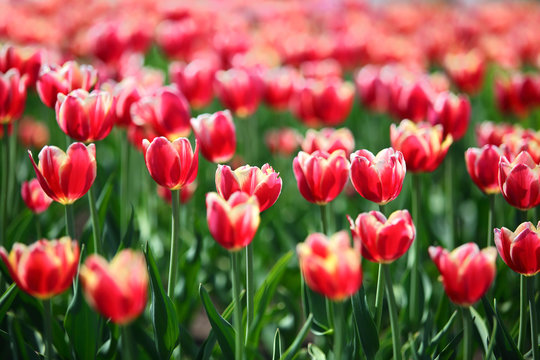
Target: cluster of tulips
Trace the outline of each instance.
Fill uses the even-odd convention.
[[[395,4],[378,8],[354,1],[305,3],[271,1],[260,8],[244,1],[206,2],[191,5],[149,1],[75,2],[68,9],[53,1],[0,4],[0,70],[0,357],[11,358],[114,359],[119,351],[123,359],[183,358],[194,359],[354,359],[474,357],[540,360],[536,275],[540,270],[540,222],[534,226],[540,201],[540,74],[523,68],[540,68],[540,38],[534,27],[540,19],[540,7],[534,3],[496,3],[469,7]],[[456,314],[448,299],[461,311],[461,328],[456,330]],[[16,187],[28,210],[20,210]],[[520,275],[518,295],[516,278],[507,268]],[[88,198],[88,209],[80,205],[83,196]],[[497,253],[506,266],[497,267]],[[436,283],[437,269],[444,293]]]

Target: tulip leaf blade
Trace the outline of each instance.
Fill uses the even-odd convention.
[[[501,330],[496,332],[494,351],[496,357],[500,357],[511,360],[515,359],[519,360],[523,360],[523,356],[517,347],[513,339],[510,335],[499,316],[496,305],[496,301],[495,298],[493,308],[484,295],[481,300],[490,327],[493,328],[494,324],[494,318],[497,323],[497,327]]]
[[[484,354],[487,353],[488,347],[489,337],[489,333],[486,325],[484,320],[482,319],[480,315],[473,307],[469,307],[470,313],[474,324],[480,336],[484,350]]]
[[[215,335],[225,358],[234,358],[234,337],[238,335],[234,331],[232,325],[228,322],[218,313],[213,304],[208,293],[202,284],[200,284],[199,289],[201,300],[213,330],[215,331]]]
[[[1,323],[5,315],[11,306],[11,305],[17,296],[19,289],[16,285],[15,283],[12,283],[0,298],[0,323]]]
[[[281,358],[282,350],[281,338],[279,328],[277,328],[274,336],[273,345],[273,353],[272,360],[278,360]]]
[[[287,349],[280,359],[285,360],[292,360],[296,354],[299,350],[304,339],[307,335],[311,326],[313,320],[313,316],[314,315],[310,314],[291,345]]]
[[[379,341],[377,328],[369,311],[364,288],[363,286],[351,297],[354,318],[358,336],[359,336],[361,345],[368,359],[373,359],[379,349]]]
[[[463,336],[463,331],[460,331],[443,349],[435,358],[435,360],[439,360],[450,359],[454,354],[455,349],[457,349],[459,342],[462,340]]]
[[[154,332],[154,340],[157,351],[162,359],[169,359],[175,347],[177,346],[180,333],[179,330],[176,310],[174,304],[166,294],[160,278],[159,272],[149,245],[147,242],[144,251],[148,268],[152,290],[152,302],[151,307],[152,321]]]

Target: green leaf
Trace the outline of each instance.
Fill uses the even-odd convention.
[[[296,354],[299,350],[303,341],[307,334],[310,328],[311,324],[313,320],[313,316],[311,313],[307,318],[305,323],[292,343],[282,356],[281,359],[286,360],[292,360]]]
[[[326,360],[326,357],[323,351],[315,345],[311,343],[309,344],[308,345],[308,354],[311,358],[313,360]]]
[[[230,323],[225,320],[217,311],[214,306],[205,288],[201,284],[199,288],[200,297],[215,335],[225,358],[230,359],[234,359],[234,339],[236,335],[233,328]]]
[[[14,282],[13,284],[9,286],[9,287],[0,298],[0,323],[1,323],[5,315],[11,306],[18,293],[19,289]]]
[[[485,296],[482,298],[482,302],[490,327],[493,328],[494,324],[494,319],[496,319],[497,325],[500,331],[496,331],[495,346],[494,351],[497,357],[501,357],[505,359],[514,360],[512,359],[522,360],[523,356],[517,348],[516,344],[504,325],[499,316],[496,307],[496,300],[494,300],[494,306],[493,308]]]
[[[463,331],[460,331],[443,349],[437,356],[434,360],[440,360],[447,359],[451,358],[454,354],[455,349],[457,349],[457,347],[463,336]]]
[[[117,250],[117,252],[125,248],[130,248],[133,242],[134,228],[134,218],[135,212],[133,206],[131,206],[131,212],[130,217],[127,228],[125,235],[124,233],[122,239]]]
[[[178,343],[179,335],[179,330],[176,310],[172,302],[166,294],[160,278],[159,272],[150,248],[147,243],[145,249],[145,254],[152,287],[152,302],[150,310],[152,315],[152,320],[154,332],[154,341],[161,359],[169,359]]]
[[[150,359],[162,359],[156,351],[154,342],[144,329],[141,328],[141,326],[131,326],[130,328],[131,334],[132,332],[133,339],[137,339],[137,349],[142,348],[146,353]]]
[[[26,243],[26,238],[24,235],[28,227],[32,222],[34,218],[34,214],[30,210],[26,209],[26,210],[22,212],[14,219],[10,223],[6,230],[6,241],[3,245],[7,248],[11,248],[15,242],[19,242]]]
[[[115,178],[111,175],[107,180],[96,202],[96,206],[98,210],[98,216],[100,224],[104,224],[107,211],[109,208],[109,203],[113,190],[113,186]],[[91,221],[89,218],[89,222]]]
[[[8,330],[9,338],[11,345],[12,354],[14,358],[22,359],[26,360],[31,359],[41,359],[41,357],[35,349],[29,344],[24,339],[31,339],[30,334],[23,334],[23,330],[21,325],[17,319],[13,316],[8,316]]]
[[[377,328],[369,311],[364,288],[363,285],[357,293],[352,296],[352,304],[355,323],[362,347],[367,358],[372,359],[374,358],[379,348],[379,341]]]
[[[60,358],[65,359],[71,359],[73,358],[70,346],[65,337],[65,332],[60,324],[57,319],[56,320],[53,315],[52,330],[52,341],[55,348]]]
[[[279,328],[277,328],[275,334],[273,344],[273,354],[272,358],[273,360],[277,360],[281,358],[281,354],[282,352],[281,347],[282,349],[280,333]]]
[[[469,308],[473,322],[477,329],[481,339],[484,350],[484,353],[487,353],[489,337],[489,333],[487,329],[487,327],[484,321],[481,317],[479,313],[471,306]]]
[[[98,351],[97,356],[97,360],[106,360],[111,359],[117,354],[118,350],[118,340],[120,335],[120,331],[117,325],[111,322],[108,322],[109,334],[109,339],[102,345]]]

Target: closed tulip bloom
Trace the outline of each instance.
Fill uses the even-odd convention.
[[[87,146],[81,143],[72,143],[65,152],[54,146],[45,146],[38,155],[39,161],[37,166],[29,150],[29,155],[31,160],[38,180],[42,188],[49,197],[58,202],[64,205],[71,204],[86,194],[94,182],[96,175],[96,154],[95,145],[91,144]]]
[[[28,208],[33,212],[37,214],[43,212],[48,209],[53,200],[44,192],[40,185],[38,180],[34,178],[32,180],[23,182],[21,189],[21,195],[23,200]]]
[[[518,226],[514,232],[504,227],[500,229],[494,229],[494,241],[500,256],[506,264],[514,271],[520,274],[528,276],[533,276],[540,272],[540,222],[536,227],[530,222],[524,222]]]
[[[248,165],[242,166],[233,171],[229,166],[223,165],[219,165],[215,177],[216,187],[219,194],[227,200],[237,191],[241,191],[251,196],[255,196],[258,200],[259,208],[261,212],[272,206],[277,200],[281,192],[282,186],[282,180],[279,175],[269,164],[265,164],[260,168]]]
[[[243,192],[237,192],[233,194],[226,200],[216,193],[213,192],[206,195],[207,216],[207,220],[210,233],[213,237],[221,246],[230,251],[238,251],[250,244],[258,228],[260,222],[259,209],[257,198],[249,195]]]
[[[369,150],[359,150],[352,154],[350,158],[351,162],[350,173],[350,177],[352,184],[358,193],[367,200],[374,202],[380,205],[384,205],[396,198],[401,192],[406,171],[406,164],[402,153],[391,148],[381,150],[375,157]]]
[[[0,256],[7,267],[11,277],[20,289],[33,296],[42,299],[48,299],[63,292],[70,287],[77,272],[79,257],[79,248],[77,242],[72,240],[68,237],[64,237],[57,240],[40,240],[29,246],[19,243],[14,244],[9,255],[4,248],[0,246]]]
[[[302,137],[295,128],[281,128],[279,129],[272,129],[267,132],[264,137],[265,143],[269,150],[273,154],[278,154],[282,156],[289,156],[297,150],[299,146],[302,141]]]
[[[344,150],[347,156],[351,154],[355,147],[355,141],[352,132],[347,128],[334,129],[332,128],[323,128],[319,130],[308,129],[305,137],[301,145],[303,151],[310,154],[318,150],[324,151],[331,153],[339,149]]]
[[[416,124],[407,119],[402,121],[398,126],[392,124],[390,130],[391,143],[393,148],[403,153],[408,170],[414,173],[419,172],[433,172],[440,164],[446,155],[449,148],[453,141],[452,136],[443,137],[443,129],[441,125],[432,126],[428,123],[422,123]]]
[[[23,147],[27,148],[31,147],[36,148],[41,148],[46,145],[49,141],[50,135],[49,130],[47,126],[44,122],[36,121],[29,117],[23,117],[19,123],[18,131],[17,134],[20,142]]]
[[[504,123],[500,124],[496,124],[492,122],[486,121],[476,126],[475,131],[477,144],[481,147],[488,144],[499,146],[503,143],[503,139],[506,135],[511,134],[515,131],[514,127],[512,125]]]
[[[392,213],[388,219],[381,213],[377,211],[372,211],[360,214],[355,220],[348,216],[351,231],[355,244],[360,250],[361,256],[370,261],[380,263],[391,263],[403,255],[410,247],[416,235],[415,228],[411,216],[407,210],[400,210]]]
[[[520,152],[525,151],[529,153],[536,164],[540,162],[540,132],[529,129],[523,130],[515,127],[513,132],[508,134],[503,137],[503,143],[501,148],[507,157],[508,160],[513,160]]]
[[[171,63],[169,67],[169,72],[172,82],[175,83],[188,100],[191,106],[197,109],[201,109],[210,104],[213,99],[213,85],[215,74],[218,69],[217,61],[207,58],[198,58],[187,64],[176,62]]]
[[[429,253],[431,258],[439,270],[445,291],[450,300],[456,304],[462,306],[470,306],[477,302],[487,291],[491,285],[494,279],[496,270],[495,263],[497,252],[494,247],[490,247],[480,250],[475,243],[467,243],[462,245],[450,252],[440,247],[429,247]]]
[[[465,156],[466,168],[471,178],[481,191],[487,194],[493,194],[500,193],[498,178],[499,162],[502,155],[501,149],[493,145],[486,145],[481,148],[470,148],[466,151]]]
[[[390,107],[395,116],[399,119],[409,119],[417,123],[419,122],[426,121],[429,109],[431,105],[433,96],[433,90],[428,82],[423,79],[412,83],[403,82],[396,90],[396,101],[390,104]]]
[[[41,69],[36,86],[38,94],[42,102],[47,106],[51,108],[55,107],[58,93],[66,95],[74,90],[80,89],[88,91],[97,83],[97,70],[90,65],[80,65],[74,61],[68,61],[60,67],[44,65]]]
[[[99,255],[93,254],[89,256],[81,267],[79,275],[86,299],[92,308],[114,323],[121,325],[129,323],[139,316],[144,310],[147,302],[148,282],[148,276],[146,264],[144,257],[141,253],[130,249],[123,249],[109,263]]]
[[[198,168],[198,143],[197,141],[194,152],[188,138],[179,138],[172,142],[163,137],[156,137],[151,143],[146,139],[143,140],[143,149],[146,165],[151,176],[158,184],[171,190],[177,190],[193,182],[197,176]]]
[[[111,94],[105,91],[95,90],[90,93],[81,89],[70,92],[67,96],[59,93],[55,109],[57,121],[62,131],[72,138],[78,141],[89,142],[101,140],[105,138],[110,132],[115,122],[115,100]]]
[[[500,158],[499,167],[499,186],[503,196],[509,204],[521,210],[526,210],[540,205],[540,165],[536,164],[528,152],[522,151],[511,163],[505,155]]]
[[[27,79],[27,86],[34,86],[39,73],[42,61],[42,51],[39,47],[25,46],[14,46],[10,44],[4,44],[0,49],[0,72],[7,72],[8,70],[13,68],[18,70],[21,75],[26,75]]]
[[[10,69],[5,73],[0,73],[0,125],[12,123],[20,117],[24,110],[27,95],[26,82],[26,77],[19,74],[18,70],[14,69]]]
[[[338,150],[330,154],[323,151],[316,151],[311,155],[301,151],[293,161],[293,169],[299,190],[303,197],[308,201],[319,205],[323,205],[335,199],[341,192],[345,186],[349,173],[349,163],[345,156],[344,151]]]
[[[215,92],[220,101],[225,107],[233,112],[237,116],[243,118],[253,114],[256,111],[261,100],[262,90],[260,80],[248,70],[241,68],[233,68],[225,71],[221,70],[216,73],[214,85]]]
[[[132,118],[135,124],[140,126],[146,124],[151,125],[160,136],[164,136],[172,141],[181,137],[185,137],[189,135],[191,131],[190,120],[190,111],[188,103],[184,96],[176,88],[168,86],[160,88],[150,95],[145,96],[131,106],[131,112]]]
[[[219,111],[213,114],[202,114],[195,118],[191,119],[191,123],[193,130],[200,145],[202,155],[209,161],[216,163],[222,163],[231,159],[235,152],[236,148],[236,132],[234,123],[229,110]]]
[[[264,97],[264,102],[276,110],[286,110],[289,104],[292,94],[293,96],[295,79],[297,79],[298,75],[297,71],[291,67],[281,67],[277,68],[273,68],[266,71],[263,78],[265,84]]]
[[[113,92],[116,100],[115,109],[115,115],[116,125],[127,127],[133,124],[131,110],[131,106],[138,101],[144,96],[145,92],[144,88],[141,86],[135,78],[131,77],[123,80],[115,85],[114,84]]]
[[[433,125],[440,124],[443,126],[444,136],[451,135],[454,140],[456,141],[462,138],[465,134],[469,125],[471,113],[471,106],[467,97],[462,95],[457,96],[449,92],[441,92],[435,99],[429,113],[429,120]]]
[[[348,234],[344,231],[341,231],[328,238],[322,233],[315,233],[308,236],[305,242],[297,245],[297,252],[299,259],[299,265],[307,285],[314,291],[321,294],[330,299],[336,301],[341,301],[346,299],[356,292],[361,287],[363,278],[360,254],[357,250],[351,247]]]
[[[473,50],[466,53],[447,54],[444,59],[444,67],[452,80],[460,90],[470,94],[478,92],[482,86],[485,70],[485,61],[479,50]]]

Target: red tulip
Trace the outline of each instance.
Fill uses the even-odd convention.
[[[238,168],[232,172],[231,167],[224,165],[219,165],[215,177],[216,187],[219,195],[228,200],[235,192],[240,191],[257,198],[259,206],[261,212],[272,206],[277,200],[281,192],[282,186],[282,180],[279,175],[269,164],[265,164],[259,169],[258,167],[246,165]]]
[[[503,196],[509,204],[521,210],[526,210],[540,205],[540,166],[535,163],[529,153],[522,152],[510,163],[506,156],[501,156],[499,164],[499,186]]]
[[[36,148],[41,148],[46,145],[49,141],[50,136],[48,127],[42,122],[36,121],[29,117],[23,117],[19,123],[18,132],[17,134],[20,142],[23,146],[27,148],[31,147]]]
[[[112,91],[116,100],[115,105],[115,113],[116,125],[127,127],[133,124],[131,109],[132,105],[141,99],[145,94],[145,90],[134,77],[129,77],[114,85]]]
[[[334,129],[332,128],[323,128],[319,130],[308,129],[305,137],[301,145],[303,151],[310,154],[318,150],[324,151],[331,153],[339,149],[344,150],[347,156],[351,154],[355,147],[354,137],[351,131],[347,128]]]
[[[351,247],[348,234],[344,231],[341,231],[328,238],[322,233],[315,233],[308,236],[305,242],[297,245],[297,252],[299,259],[299,265],[307,285],[314,291],[324,295],[328,298],[337,301],[342,301],[354,294],[361,287],[363,278],[360,255],[358,251]]]
[[[524,222],[518,226],[514,232],[504,227],[500,229],[494,229],[494,241],[500,256],[507,265],[514,271],[520,274],[528,276],[533,276],[540,272],[540,222],[536,227],[530,222]]]
[[[95,145],[91,144],[87,146],[81,143],[73,143],[68,148],[66,153],[57,147],[53,146],[45,146],[40,152],[38,156],[39,160],[39,166],[35,162],[30,151],[28,151],[31,160],[38,180],[42,188],[49,197],[58,202],[64,205],[71,204],[86,194],[94,182],[96,175],[96,157]]]
[[[310,78],[322,80],[329,78],[342,78],[342,69],[340,65],[336,60],[329,58],[329,59],[309,61],[302,62],[300,65],[300,72],[304,78]]]
[[[151,125],[160,136],[164,136],[172,141],[178,138],[187,136],[191,133],[190,120],[190,112],[188,103],[184,96],[174,87],[161,87],[152,94],[145,96],[131,106],[131,115],[135,124],[140,126],[146,124]]]
[[[511,134],[515,131],[513,126],[505,123],[497,124],[487,121],[481,123],[477,126],[475,130],[476,134],[476,138],[477,144],[481,147],[488,144],[499,146],[503,143],[503,139],[507,134]]]
[[[200,115],[196,118],[191,119],[191,123],[193,130],[200,145],[202,155],[209,161],[216,163],[221,163],[226,162],[231,159],[235,152],[236,148],[236,132],[234,123],[229,110],[219,111],[213,114],[204,114]]]
[[[42,102],[47,106],[51,108],[55,107],[58,93],[66,95],[71,92],[78,89],[89,91],[97,83],[97,72],[91,65],[80,65],[74,61],[68,61],[60,67],[44,65],[41,69],[36,87],[38,94]]]
[[[9,255],[4,247],[0,247],[0,256],[7,267],[11,277],[20,289],[35,297],[42,299],[48,299],[63,292],[70,287],[77,272],[79,257],[79,248],[77,242],[72,240],[68,237],[64,237],[58,240],[40,240],[29,246],[19,243],[14,244]]]
[[[197,109],[201,109],[210,104],[214,96],[213,89],[214,78],[219,66],[216,61],[206,58],[198,58],[187,64],[176,62],[171,63],[169,67],[169,71],[171,82],[175,83],[183,94],[185,95],[191,106]]]
[[[361,256],[370,261],[380,263],[390,263],[396,260],[404,254],[410,247],[416,235],[415,227],[411,217],[407,210],[400,210],[392,213],[388,219],[381,213],[377,211],[372,211],[358,215],[355,221],[348,216],[351,232],[356,245],[360,250]]]
[[[393,148],[403,153],[408,170],[412,172],[431,172],[435,170],[443,160],[453,140],[451,134],[443,139],[443,129],[441,125],[432,126],[427,123],[422,123],[416,124],[407,119],[402,121],[398,126],[392,124],[390,130],[391,143]]]
[[[461,95],[457,96],[449,92],[441,92],[435,99],[429,113],[429,120],[433,125],[440,124],[443,126],[444,136],[451,135],[453,139],[457,141],[463,137],[467,131],[470,120],[471,112],[471,106],[469,101],[466,96]]]
[[[260,222],[259,209],[258,203],[255,196],[250,196],[243,192],[233,193],[227,201],[216,193],[213,192],[206,195],[207,217],[208,226],[211,234],[218,243],[229,251],[238,251],[250,244],[256,232]]]
[[[337,150],[331,154],[321,151],[316,151],[310,155],[302,151],[294,158],[293,165],[293,169],[299,190],[303,197],[308,201],[319,205],[323,205],[335,199],[342,191],[347,181],[349,172],[349,164],[342,150]]]
[[[282,128],[280,129],[272,129],[268,131],[265,135],[265,142],[271,154],[278,154],[282,156],[289,156],[295,152],[302,141],[302,137],[295,128]]]
[[[445,291],[451,301],[461,306],[470,306],[477,302],[487,291],[493,282],[495,275],[495,262],[497,254],[496,249],[491,246],[480,251],[478,247],[475,243],[466,243],[450,252],[440,247],[429,247],[429,253],[431,258],[437,267],[440,273]]]
[[[172,190],[177,190],[193,182],[197,176],[198,168],[198,143],[197,141],[194,152],[188,138],[179,138],[172,142],[163,137],[157,137],[150,142],[146,139],[143,140],[143,149],[146,165],[151,176],[158,184]]]
[[[291,97],[293,94],[295,81],[298,77],[298,73],[294,68],[288,67],[271,68],[265,72],[263,78],[265,84],[264,95],[264,101],[270,106],[276,110],[286,110],[289,104]]]
[[[499,162],[502,155],[501,149],[493,145],[486,145],[481,148],[469,148],[465,154],[465,159],[467,170],[471,178],[481,191],[487,194],[493,194],[500,193],[498,178]]]
[[[5,73],[0,73],[0,125],[11,123],[21,117],[25,106],[27,92],[26,85],[26,76],[20,76],[18,70],[14,69],[10,69]]]
[[[447,54],[444,60],[444,67],[452,80],[460,90],[470,94],[473,94],[479,91],[483,83],[485,68],[485,61],[481,53],[477,50],[473,50],[467,53]]]
[[[500,111],[505,114],[514,114],[521,117],[525,117],[528,113],[529,109],[528,105],[521,96],[521,89],[523,82],[523,77],[519,74],[508,79],[495,79],[495,97],[497,106]]]
[[[225,107],[233,112],[237,116],[243,118],[253,114],[256,111],[261,99],[262,92],[260,80],[251,72],[242,68],[233,68],[226,71],[221,70],[216,73],[214,85],[216,94],[220,101]]]
[[[33,212],[37,214],[43,212],[48,209],[53,200],[44,192],[40,185],[38,180],[34,178],[30,181],[26,181],[22,183],[21,190],[21,195],[27,207]]]
[[[350,179],[357,192],[363,197],[380,205],[384,205],[393,200],[400,194],[406,172],[406,164],[402,153],[391,148],[381,150],[375,157],[369,150],[359,150],[351,155]]]
[[[42,61],[42,50],[38,48],[26,46],[15,46],[8,44],[4,44],[4,46],[0,47],[0,72],[6,73],[8,70],[13,68],[18,70],[21,75],[26,75],[27,79],[27,86],[34,86],[39,73]]]
[[[399,120],[404,119],[409,119],[416,123],[426,121],[428,112],[434,96],[434,92],[429,83],[423,79],[410,83],[403,81],[401,83],[396,89],[396,98],[394,102],[390,103],[390,108],[394,114]]]
[[[358,72],[355,78],[356,87],[361,101],[363,105],[372,111],[383,113],[389,111],[390,107],[390,84],[399,76],[395,67],[387,66],[381,68],[374,65],[366,65]]]
[[[86,259],[80,270],[80,278],[86,299],[92,308],[114,323],[121,325],[129,323],[139,316],[144,310],[147,302],[148,282],[148,275],[144,256],[140,253],[130,249],[123,249],[109,263],[99,255],[93,254]]]
[[[507,157],[508,160],[513,160],[520,152],[525,151],[529,153],[536,164],[540,162],[540,132],[534,131],[530,129],[524,130],[516,127],[513,132],[506,134],[503,138],[501,148]]]
[[[73,91],[67,95],[59,94],[55,109],[57,121],[62,131],[72,138],[78,141],[89,142],[101,140],[105,138],[110,132],[115,122],[115,100],[111,94],[105,91],[95,90],[90,93],[81,89]]]

